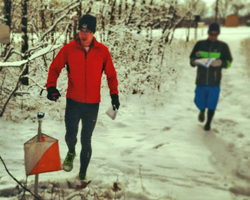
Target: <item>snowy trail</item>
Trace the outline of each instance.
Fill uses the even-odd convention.
[[[104,114],[110,103],[109,97],[104,95],[100,108],[98,122],[93,135],[92,144],[93,151],[92,158],[88,171],[88,176],[92,181],[90,188],[94,191],[107,191],[117,179],[122,189],[119,195],[131,200],[145,200],[149,199],[174,200],[245,200],[249,198],[250,184],[250,137],[249,133],[250,125],[250,111],[249,100],[250,88],[249,78],[246,73],[245,60],[240,51],[240,41],[246,37],[250,37],[249,33],[240,34],[240,38],[232,37],[230,33],[245,32],[240,29],[223,29],[219,39],[228,43],[234,59],[232,67],[223,71],[220,101],[212,125],[212,130],[208,132],[203,131],[203,125],[197,121],[198,111],[193,102],[194,94],[196,69],[190,67],[188,58],[184,58],[181,64],[183,70],[176,87],[166,94],[158,94],[158,106],[152,106],[152,102],[156,97],[144,95],[140,98],[135,95],[126,97],[121,95],[121,108],[115,121],[111,120]],[[10,165],[9,169],[19,180],[25,178],[24,173],[22,144],[37,132],[37,125],[26,122],[22,124],[14,124],[0,119],[1,128],[0,153],[5,159],[6,163]],[[63,160],[67,150],[64,140],[64,123],[51,120],[45,118],[43,125],[43,132],[59,139],[60,153]],[[66,179],[74,181],[79,169],[79,152],[74,162],[74,168],[69,174],[64,171],[41,174],[40,181],[56,181],[64,185]],[[0,189],[14,187],[15,183],[8,176],[0,163]],[[34,176],[30,176],[28,184],[32,184]],[[78,143],[76,151],[80,152],[80,144]],[[9,140],[9,132],[13,136]]]
[[[240,42],[243,38],[236,40],[227,33],[224,37],[221,35],[220,39],[226,41],[230,46],[234,59],[232,67],[224,72],[220,102],[213,122],[212,129],[209,133],[203,131],[203,127],[197,120],[198,111],[193,103],[194,91],[194,82],[196,70],[188,66],[188,58],[183,63],[183,72],[175,92],[171,99],[167,94],[165,106],[154,108],[147,105],[143,100],[130,99],[129,104],[126,109],[120,111],[120,115],[117,119],[114,132],[109,139],[105,137],[105,141],[110,140],[114,142],[110,144],[114,149],[108,149],[107,155],[113,155],[97,167],[105,176],[106,170],[112,169],[110,174],[114,175],[113,168],[119,169],[116,176],[127,174],[121,182],[128,182],[127,187],[131,187],[131,182],[136,174],[137,179],[131,189],[136,186],[138,191],[145,189],[149,196],[165,199],[190,199],[194,200],[219,199],[243,199],[249,196],[249,175],[246,171],[250,169],[249,148],[244,148],[244,144],[249,144],[250,138],[247,134],[249,129],[249,106],[247,106],[249,97],[249,80],[246,75],[245,60],[239,51],[240,47]],[[96,137],[96,146],[102,145],[106,146],[106,142]],[[122,164],[117,160],[123,160]],[[105,170],[100,166],[106,166]],[[234,193],[240,195],[236,197]],[[141,184],[140,177],[143,179]],[[193,194],[189,196],[186,194]]]
[[[131,171],[133,178],[135,172],[138,178],[137,183],[138,190],[142,186],[139,179],[139,165],[141,165],[141,172],[143,187],[153,196],[163,197],[164,200],[169,196],[178,199],[229,199],[227,200],[236,198],[233,193],[242,195],[237,196],[238,199],[243,199],[249,196],[249,175],[246,171],[250,169],[249,148],[244,148],[244,144],[249,145],[250,138],[247,134],[249,129],[249,106],[247,106],[249,97],[249,80],[246,74],[245,60],[239,51],[241,38],[237,40],[230,38],[230,34],[226,34],[224,39],[222,34],[220,39],[226,41],[230,46],[234,59],[232,67],[224,72],[220,102],[213,122],[212,129],[209,133],[204,132],[202,127],[197,120],[198,111],[193,104],[194,88],[195,70],[188,66],[188,59],[183,63],[184,69],[174,96],[170,99],[166,99],[166,104],[162,107],[155,108],[143,106],[134,108],[134,112],[130,113],[133,118],[126,119],[123,117],[116,119],[122,131],[115,134],[111,134],[114,141],[118,140],[120,144],[113,144],[118,152],[113,152],[115,158],[126,157],[127,161],[117,166],[115,162],[108,162],[108,168],[116,167],[119,169],[123,169],[121,174]],[[133,133],[129,130],[132,125],[138,129],[133,128]],[[107,155],[113,154],[111,150]],[[135,99],[129,101],[135,103]],[[186,194],[192,194],[189,198]],[[124,114],[126,117],[130,114]],[[121,147],[125,146],[125,150]]]

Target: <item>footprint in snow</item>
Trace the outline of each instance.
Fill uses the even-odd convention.
[[[232,187],[228,190],[231,192],[235,194],[235,195],[239,195],[250,196],[250,187],[248,186],[234,186],[236,187]]]
[[[238,138],[244,138],[246,136],[244,134],[240,133],[238,134]]]
[[[230,134],[228,133],[234,134],[236,133],[234,129],[234,128],[237,124],[238,123],[234,121],[229,119],[217,119],[213,120],[213,121],[211,125],[212,127],[213,132],[218,133],[223,133]],[[217,128],[213,128],[214,126]]]
[[[143,141],[147,140],[147,138],[142,138],[144,139],[138,139],[135,141],[140,142],[145,142]]]
[[[212,130],[214,133],[218,133],[221,132],[217,129],[216,128],[212,128]]]
[[[248,163],[243,163],[245,162],[241,163],[239,167],[236,171],[236,176],[241,179],[246,180],[249,184],[250,182],[250,166],[249,168]]]
[[[170,129],[172,128],[167,126],[163,128],[162,131],[167,131],[172,130]]]
[[[170,144],[168,142],[166,143],[162,143],[157,145],[153,147],[153,149],[157,149],[167,144]]]
[[[128,126],[128,125],[125,124],[120,122],[117,122],[116,125],[117,127],[124,128]]]
[[[125,136],[122,138],[127,139],[131,139],[133,137],[129,136]]]
[[[125,156],[130,155],[133,151],[130,149],[126,149],[128,150],[125,150],[121,152],[121,156]]]
[[[218,122],[225,125],[230,126],[234,126],[238,123],[234,121],[229,119],[218,119]]]

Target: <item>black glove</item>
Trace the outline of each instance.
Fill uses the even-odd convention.
[[[56,88],[57,87],[49,87],[48,90],[47,98],[52,101],[55,101],[61,96],[60,93]]]
[[[111,97],[112,100],[111,103],[113,107],[113,110],[115,110],[115,107],[118,111],[120,104],[118,94],[112,94]]]
[[[222,64],[221,67],[224,68],[228,68],[228,65],[226,60],[222,60]]]

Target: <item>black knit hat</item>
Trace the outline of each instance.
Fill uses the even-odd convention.
[[[94,34],[96,30],[96,17],[92,16],[93,15],[85,14],[87,15],[83,15],[80,20],[79,23],[78,30],[83,29],[87,29],[93,32]]]
[[[214,22],[215,23],[210,24],[209,27],[208,33],[210,33],[212,31],[218,31],[219,34],[220,32],[220,28],[219,24]]]

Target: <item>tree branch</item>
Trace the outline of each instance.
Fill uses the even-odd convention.
[[[22,57],[23,59],[24,55],[24,53],[23,55],[20,51],[14,50],[13,51],[13,55],[14,53]]]
[[[5,58],[4,58],[3,62],[6,62],[13,52],[14,48],[13,46],[10,46],[9,50],[6,54]]]
[[[10,176],[21,186],[24,190],[28,192],[37,199],[41,200],[41,198],[32,193],[32,192],[21,184],[8,170],[6,166],[4,161],[0,155],[0,159],[3,164],[5,168],[5,169]]]
[[[58,18],[54,24],[43,34],[39,40],[40,43],[51,31],[53,31],[58,23],[67,16],[70,11],[76,7],[79,6],[79,3],[77,3],[75,4],[71,6],[70,6],[69,10],[66,11],[62,16]]]
[[[42,49],[35,53],[26,60],[17,61],[11,62],[0,62],[0,67],[19,67],[23,65],[28,63],[28,62],[46,54],[51,52],[52,51],[56,50],[56,49],[61,47],[63,45],[59,45],[51,46],[53,45],[48,45],[48,46],[43,49]]]
[[[76,2],[73,2],[70,4],[61,9],[54,13],[55,15],[59,14],[59,13],[64,11],[75,3],[79,2],[78,1],[74,1]]]
[[[19,87],[21,77],[26,68],[26,65],[24,65],[23,69],[19,75],[18,80],[15,87],[12,91],[10,95],[4,105],[0,114],[0,117],[2,117],[4,112],[6,108],[8,103],[13,95],[17,90]]]
[[[34,79],[27,75],[20,77],[23,78],[27,78],[31,80],[39,87],[44,90],[46,90],[46,87],[44,87],[38,84]]]

